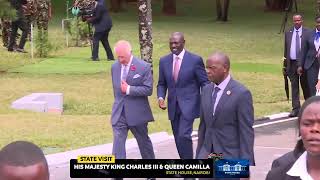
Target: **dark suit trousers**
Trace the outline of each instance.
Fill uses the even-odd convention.
[[[10,36],[10,41],[8,46],[8,50],[13,50],[13,47],[15,43],[17,35],[18,28],[22,30],[22,34],[18,48],[24,49],[24,47],[26,42],[27,34],[28,36],[27,26],[26,22],[22,19],[18,19],[18,20],[12,22],[12,32]]]
[[[317,83],[318,79],[319,65],[318,60],[315,60],[311,67],[309,69],[305,70],[307,73],[307,75],[309,87],[310,96],[314,96],[316,93],[316,87],[315,87]]]
[[[123,111],[119,120],[116,124],[112,126],[113,130],[113,145],[112,154],[116,156],[114,157],[117,159],[126,159],[126,151],[125,144],[127,137],[129,128],[132,133],[136,139],[137,141],[140,152],[143,159],[155,159],[155,156],[152,143],[148,135],[148,129],[147,127],[148,123],[145,123],[137,126],[133,126],[131,127],[127,124],[125,116],[124,111]]]
[[[300,103],[299,86],[299,76],[297,72],[297,61],[295,60],[290,60],[290,66],[288,71],[288,75],[291,83],[291,87],[292,93],[291,92],[292,98],[292,110],[298,112],[300,109]]]
[[[94,33],[93,42],[93,46],[92,57],[93,59],[97,59],[99,56],[98,57],[99,51],[99,41],[101,41],[104,48],[106,52],[108,59],[113,60],[114,58],[108,39],[108,37],[110,29],[107,30],[102,32],[96,32]]]
[[[305,100],[309,98],[310,97],[310,93],[309,89],[308,82],[307,74],[305,73],[303,73],[300,77],[300,83],[303,93],[304,98]]]
[[[176,110],[174,119],[171,123],[173,133],[175,140],[176,145],[179,155],[181,159],[193,159],[193,152],[192,139],[191,135],[193,128],[193,124],[194,120],[192,119],[188,119],[185,117],[183,117],[182,113],[178,104],[177,102],[176,105]]]

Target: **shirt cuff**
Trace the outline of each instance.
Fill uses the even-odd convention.
[[[129,95],[130,89],[130,85],[128,85],[126,91],[126,95]]]

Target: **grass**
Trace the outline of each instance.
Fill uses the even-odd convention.
[[[0,147],[12,141],[22,139],[29,140],[35,142],[45,149],[46,153],[50,153],[73,149],[86,146],[112,142],[112,130],[110,126],[110,116],[113,99],[110,72],[111,61],[107,63],[104,51],[100,50],[100,62],[89,61],[90,53],[90,48],[64,48],[64,38],[60,29],[60,18],[64,17],[62,5],[58,3],[54,3],[56,15],[50,26],[50,39],[57,51],[51,53],[49,58],[43,59],[30,59],[30,54],[20,54],[10,53],[0,49],[0,112]],[[256,117],[290,110],[290,103],[286,102],[281,71],[281,61],[283,54],[283,35],[278,33],[281,23],[283,14],[275,12],[263,12],[263,2],[251,0],[232,1],[230,9],[230,21],[226,23],[214,22],[214,1],[204,1],[200,3],[189,0],[177,0],[182,4],[178,8],[178,15],[173,17],[164,16],[160,15],[160,1],[153,1],[153,29],[154,88],[158,77],[158,59],[169,52],[168,43],[169,34],[174,31],[181,31],[185,33],[186,49],[201,55],[205,60],[212,52],[217,50],[226,52],[230,56],[232,65],[232,76],[247,86],[253,94]],[[64,114],[60,116],[14,110],[10,108],[11,101],[34,92],[62,92],[64,96]],[[128,11],[118,14],[112,14],[114,25],[109,37],[112,46],[118,39],[127,39],[133,44],[133,54],[139,56],[136,15],[136,9],[135,5],[130,5]],[[156,121],[150,124],[150,132],[167,131],[171,133],[167,112],[159,109],[156,102],[156,89],[149,99]],[[305,21],[308,26],[312,25],[313,8],[311,2],[303,2],[299,8],[305,12]],[[197,129],[198,120],[193,127]],[[29,50],[29,42],[25,48]]]

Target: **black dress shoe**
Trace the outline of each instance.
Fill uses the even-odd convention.
[[[25,50],[20,48],[16,48],[16,51],[22,53],[27,53],[27,51],[25,51]]]
[[[287,116],[292,117],[297,117],[299,111],[298,111],[294,110],[296,111],[291,111],[291,113]]]
[[[147,180],[156,180],[156,178],[147,178]]]
[[[112,178],[112,180],[123,180],[123,178]]]
[[[92,61],[99,61],[99,58],[91,58]]]

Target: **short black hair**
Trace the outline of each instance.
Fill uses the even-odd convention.
[[[36,145],[30,142],[24,141],[16,141],[7,145],[1,149],[0,154],[0,168],[5,165],[16,166],[22,166],[24,167],[42,163],[44,164],[49,174],[48,165],[44,154],[42,150]]]

